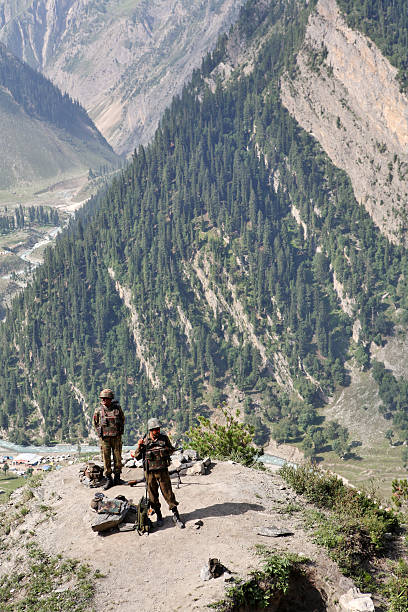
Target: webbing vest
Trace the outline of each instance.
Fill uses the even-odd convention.
[[[121,435],[123,432],[123,420],[117,403],[112,402],[109,408],[102,406],[100,410],[100,421],[101,435],[104,436],[109,436],[109,437]]]
[[[170,464],[170,451],[168,447],[165,439],[161,439],[153,440],[149,438],[146,443],[146,453],[145,457],[147,461],[147,466],[149,471],[162,469],[167,468]]]

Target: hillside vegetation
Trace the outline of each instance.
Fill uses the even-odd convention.
[[[336,423],[322,425],[321,410],[330,395],[350,383],[345,362],[351,357],[361,368],[370,368],[370,343],[381,345],[397,323],[407,319],[407,254],[405,248],[389,242],[355,198],[349,176],[334,166],[315,139],[303,130],[280,102],[281,75],[296,75],[296,54],[303,43],[306,25],[316,3],[278,2],[271,4],[253,0],[243,10],[239,21],[228,37],[224,36],[165,114],[150,146],[137,149],[131,163],[104,193],[93,198],[50,252],[29,287],[16,300],[1,330],[0,374],[0,428],[15,441],[84,438],[89,432],[89,418],[100,387],[113,387],[127,415],[125,441],[133,441],[148,414],[158,416],[180,436],[193,424],[196,415],[212,411],[229,388],[242,396],[245,419],[254,425],[259,444],[271,435],[283,442],[302,442],[308,455],[330,447],[342,458],[351,450],[347,429]],[[389,411],[403,440],[408,432],[407,415],[397,402]]]

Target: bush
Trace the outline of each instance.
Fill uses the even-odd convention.
[[[188,433],[189,445],[203,457],[208,456],[222,460],[226,460],[230,459],[248,465],[252,465],[261,453],[253,444],[254,434],[254,427],[246,423],[239,423],[238,418],[240,413],[238,409],[234,416],[230,410],[224,406],[222,410],[225,422],[224,424],[218,424],[203,416],[198,417],[199,424],[195,427],[191,427]]]
[[[331,557],[336,561],[343,572],[358,579],[362,571],[361,563],[374,557],[383,550],[386,542],[386,533],[396,531],[398,524],[396,516],[391,512],[380,508],[376,501],[364,494],[344,485],[342,481],[335,475],[329,474],[309,463],[296,468],[285,465],[280,471],[281,475],[298,494],[303,494],[307,499],[318,507],[326,510],[326,513],[314,513],[312,520],[315,531],[316,541],[327,548]]]
[[[246,581],[238,581],[236,585],[228,589],[226,598],[210,606],[220,612],[232,612],[236,610],[253,610],[272,606],[274,610],[276,605],[288,591],[291,584],[302,571],[301,567],[307,560],[294,555],[278,555],[270,551],[260,551],[264,559],[264,564],[261,570],[253,571]]]
[[[392,576],[385,586],[384,593],[388,599],[390,605],[388,609],[391,612],[406,612],[408,609],[408,565],[405,560],[400,560],[394,568],[393,574]]]

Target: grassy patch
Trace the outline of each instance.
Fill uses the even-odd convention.
[[[73,559],[63,559],[60,554],[54,557],[47,555],[35,545],[31,544],[27,546],[28,552],[28,562],[21,571],[10,576],[4,576],[0,581],[0,609],[4,612],[17,612],[21,611],[40,612],[54,612],[59,609],[68,612],[84,612],[90,610],[90,606],[94,593],[94,581],[101,574],[92,572],[89,566]]]
[[[27,480],[25,477],[10,476],[0,478],[0,489],[5,491],[5,494],[0,494],[0,501],[1,503],[4,499],[8,499],[8,495],[18,488],[26,484]]]
[[[407,562],[403,560],[400,560],[391,567],[391,576],[387,581],[383,589],[383,594],[387,597],[389,604],[388,612],[406,612],[408,609],[408,566]]]

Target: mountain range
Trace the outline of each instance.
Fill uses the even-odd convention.
[[[139,143],[146,143],[152,138],[161,114],[191,75],[192,70],[200,66],[203,55],[214,46],[220,32],[226,30],[237,17],[244,0],[213,0],[206,2],[199,0],[80,0],[65,0],[61,2],[46,0],[6,0],[0,9],[0,39],[17,57],[45,75],[74,99],[79,100],[104,136],[119,154],[130,154]]]
[[[250,0],[228,35],[223,35],[164,114],[149,146],[138,146],[130,164],[113,181],[109,188],[91,199],[46,257],[29,287],[16,299],[1,329],[0,374],[0,432],[14,440],[82,439],[89,434],[91,412],[101,387],[114,387],[127,416],[126,441],[133,442],[144,426],[146,415],[157,416],[180,437],[200,414],[212,413],[223,400],[240,407],[244,418],[253,424],[260,445],[271,436],[279,442],[297,442],[308,455],[330,450],[339,457],[352,456],[357,442],[364,454],[374,447],[362,436],[371,429],[377,444],[387,444],[384,433],[403,442],[408,436],[408,390],[400,358],[391,359],[390,346],[405,337],[408,320],[405,189],[407,109],[404,56],[407,22],[403,2],[396,2],[385,12],[381,1],[321,0],[317,2]],[[352,418],[362,414],[361,439],[354,440],[339,408],[343,397],[353,397]],[[372,391],[369,406],[362,397]]]

